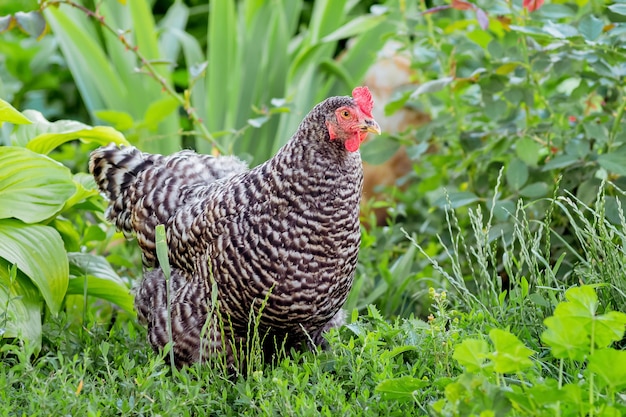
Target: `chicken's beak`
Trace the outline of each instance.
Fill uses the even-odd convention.
[[[381,133],[381,129],[378,123],[373,119],[364,119],[362,126],[361,124],[361,129],[368,132],[373,133],[380,135]]]

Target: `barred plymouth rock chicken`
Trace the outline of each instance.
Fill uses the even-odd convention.
[[[156,257],[155,226],[165,224],[171,267],[171,324],[175,359],[178,366],[204,360],[213,355],[223,353],[232,367],[256,320],[266,361],[275,353],[276,346],[284,348],[321,345],[323,331],[343,323],[342,306],[352,285],[360,241],[359,212],[363,175],[359,146],[369,132],[381,133],[371,114],[374,102],[367,87],[356,87],[352,97],[332,97],[314,107],[289,141],[272,159],[252,169],[234,157],[213,157],[184,151],[168,156],[146,154],[132,147],[118,148],[112,145],[93,151],[90,161],[90,170],[102,192],[110,199],[108,218],[122,231],[136,235],[147,271],[137,289],[135,303],[140,320],[147,322],[149,341],[156,350],[168,343],[166,282]]]

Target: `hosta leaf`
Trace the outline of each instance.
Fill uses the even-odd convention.
[[[2,307],[1,312],[5,312],[7,315],[4,319],[0,320],[0,337],[6,337],[11,338],[16,337],[31,342],[38,351],[41,345],[42,325],[41,321],[42,301],[41,296],[38,290],[29,279],[20,271],[15,268],[13,278],[11,275],[11,264],[0,257],[0,304]],[[8,307],[5,311],[5,306]]]
[[[42,225],[28,225],[16,220],[6,219],[0,221],[0,257],[17,266],[36,285],[47,304],[51,312],[55,314],[59,311],[68,286],[68,276],[69,270],[67,257],[62,239],[57,231],[51,227]]]
[[[466,339],[455,347],[453,357],[460,365],[465,367],[468,372],[476,373],[476,372],[480,371],[487,359],[487,355],[489,352],[489,347],[486,341],[478,339]]]
[[[79,253],[68,253],[68,257],[70,266],[70,278],[67,293],[81,295],[85,294],[85,289],[87,295],[98,297],[112,302],[131,314],[133,313],[133,298],[127,285],[115,272],[105,258],[91,254]]]
[[[29,119],[4,100],[0,99],[0,127],[3,122],[8,122],[16,124],[30,124],[31,122]]]
[[[91,142],[103,145],[113,142],[117,144],[129,145],[129,143],[121,133],[111,127],[105,126],[101,126],[93,127],[79,122],[68,120],[61,120],[54,122],[49,122],[38,111],[28,110],[23,113],[34,123],[27,126],[18,126],[11,135],[12,143],[18,145],[24,146],[33,151],[43,154],[47,154],[57,147],[69,141],[79,139],[86,142]]]
[[[74,193],[76,188],[72,181],[70,170],[54,160],[26,149],[17,147],[0,147],[0,210],[0,219],[13,217],[28,223],[40,222],[56,214]]]
[[[514,373],[525,369],[534,365],[529,356],[535,352],[528,348],[514,335],[506,331],[499,329],[494,329],[489,332],[489,336],[493,343],[495,350],[487,356],[493,361],[495,371],[499,373]]]

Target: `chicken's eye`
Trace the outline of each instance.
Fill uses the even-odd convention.
[[[348,119],[350,117],[350,113],[346,110],[343,110],[341,113],[342,117],[346,119]]]

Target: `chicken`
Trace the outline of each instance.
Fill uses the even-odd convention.
[[[171,267],[171,324],[175,361],[179,367],[223,353],[232,368],[242,363],[241,353],[251,339],[250,331],[257,323],[265,359],[270,360],[278,348],[313,347],[324,344],[322,335],[327,329],[343,324],[344,315],[341,310],[353,282],[360,241],[359,213],[363,176],[359,147],[369,132],[380,133],[380,127],[372,117],[373,100],[367,87],[356,87],[352,97],[332,97],[314,107],[285,146],[270,160],[252,169],[233,157],[214,157],[183,151],[170,156],[150,155],[131,147],[120,149],[113,145],[97,149],[91,155],[89,168],[100,189],[111,200],[106,216],[122,231],[136,235],[147,271],[137,288],[135,303],[139,319],[147,324],[150,344],[160,350],[168,341],[166,284],[156,256],[154,227],[159,224],[165,224]]]

